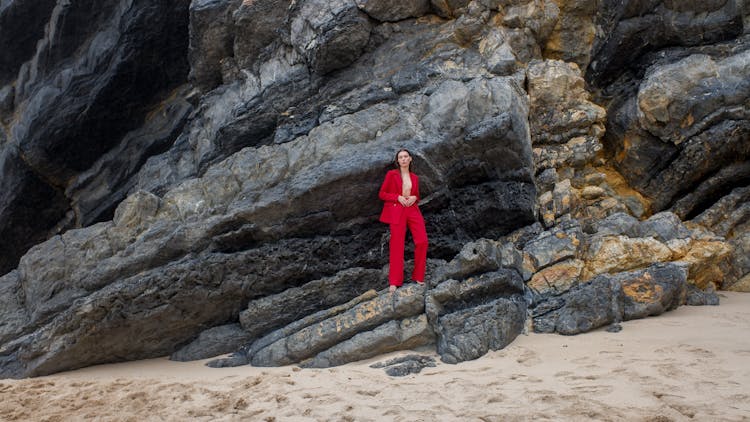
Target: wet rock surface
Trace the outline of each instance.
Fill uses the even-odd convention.
[[[749,160],[750,41],[747,2],[494,1],[286,0],[168,2],[157,5],[127,1],[82,2],[13,0],[0,7],[0,94],[0,328],[0,377],[37,376],[94,364],[169,355],[176,359],[197,359],[234,351],[231,357],[212,361],[212,366],[293,364],[326,367],[423,346],[435,347],[444,362],[457,363],[506,346],[525,328],[571,335],[671,310],[682,304],[716,304],[718,289],[750,290]],[[427,286],[408,285],[393,294],[386,293],[387,227],[376,221],[381,207],[376,193],[397,148],[412,150],[430,243]],[[425,362],[419,358],[395,364],[395,372],[417,371]]]

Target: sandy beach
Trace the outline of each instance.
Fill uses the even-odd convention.
[[[219,421],[257,420],[262,421],[409,421],[608,420],[663,421],[702,420],[750,421],[750,294],[721,292],[721,306],[685,307],[657,317],[623,323],[621,332],[611,333],[601,330],[573,337],[533,334],[520,336],[505,350],[493,352],[478,360],[454,365],[440,363],[415,375],[395,379],[368,365],[410,353],[401,352],[330,369],[270,368],[247,367],[216,369],[205,367],[202,362],[178,363],[164,358],[87,368],[40,378],[21,380],[0,380],[0,421],[58,421],[81,420],[114,421],[182,421],[186,420]],[[429,349],[418,352],[435,355]]]

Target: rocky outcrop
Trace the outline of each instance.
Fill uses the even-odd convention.
[[[504,262],[502,249],[494,249],[494,258],[487,259],[482,255],[465,250],[450,262],[432,262],[433,274],[429,282],[435,289],[425,290],[425,286],[411,284],[391,294],[371,290],[347,302],[314,313],[300,308],[293,322],[247,344],[232,357],[211,361],[210,366],[221,367],[251,364],[258,366],[274,366],[298,363],[304,367],[330,367],[368,358],[397,350],[408,349],[435,343],[443,362],[454,363],[478,358],[489,351],[503,348],[522,332],[526,318],[527,303],[522,278],[515,269],[500,268]],[[471,244],[471,248],[489,252],[494,248],[486,244]],[[263,298],[258,304],[251,302],[247,310],[265,307],[268,302]],[[475,277],[465,277],[481,268],[491,270]],[[288,298],[286,292],[277,296],[279,302]],[[283,314],[270,319],[278,321],[287,316]]]
[[[359,303],[348,309],[342,308],[340,313],[334,315],[326,314],[326,318],[318,321],[311,319],[302,321],[312,323],[309,325],[296,323],[292,326],[273,333],[253,344],[248,354],[249,361],[255,366],[280,366],[311,359],[310,365],[315,366],[318,361],[329,362],[332,356],[341,355],[340,350],[326,352],[332,347],[350,339],[356,341],[361,339],[352,339],[357,333],[373,331],[373,335],[377,337],[376,328],[390,321],[405,320],[424,312],[424,301],[423,294],[417,294],[416,290],[424,287],[413,286],[399,290],[396,294],[380,295],[370,300]],[[416,319],[402,322],[407,325],[420,325]],[[417,328],[413,335],[424,337]],[[427,326],[421,323],[423,329]]]
[[[78,207],[78,203],[90,201],[87,197],[66,196],[66,189],[80,183],[76,177],[91,167],[126,136],[138,137],[144,149],[131,156],[108,161],[113,166],[110,171],[132,177],[148,156],[164,149],[173,141],[180,122],[156,122],[137,133],[152,112],[158,121],[159,103],[171,95],[171,90],[185,81],[188,69],[186,57],[187,15],[186,0],[145,8],[145,3],[114,0],[102,2],[41,2],[21,0],[11,2],[0,10],[1,37],[14,48],[3,49],[3,62],[15,67],[1,66],[7,106],[0,109],[0,119],[8,129],[8,139],[3,146],[3,196],[0,211],[0,234],[6,241],[0,254],[0,272],[4,273],[17,266],[19,257],[31,246],[44,240],[62,228],[80,226],[111,217],[113,208],[128,193],[116,176],[106,180],[111,186],[98,186],[98,195],[106,203],[101,207]],[[166,125],[173,125],[171,133],[161,133],[153,130]]]
[[[724,282],[720,285],[722,289],[741,291],[750,291],[750,223],[750,187],[744,187],[734,189],[712,206],[697,216],[692,222],[711,229],[713,233],[728,239],[729,255],[721,269],[725,276]],[[717,269],[713,266],[712,271]]]
[[[533,313],[534,331],[544,333],[555,332],[566,335],[577,334],[622,321],[656,315],[674,309],[685,302],[687,293],[686,272],[684,266],[673,264],[657,264],[644,270],[599,276],[586,283],[577,285],[563,295],[543,301],[536,306]]]
[[[46,342],[64,334],[73,337],[83,335],[78,309],[102,294],[155,283],[136,308],[113,310],[118,316],[135,322],[143,305],[157,310],[147,313],[165,334],[142,355],[167,353],[166,343],[182,344],[203,327],[228,322],[251,297],[276,293],[354,266],[379,267],[384,263],[380,237],[383,230],[374,218],[379,210],[375,194],[396,145],[411,147],[422,177],[423,208],[430,217],[431,240],[436,256],[449,257],[460,248],[461,239],[499,235],[533,219],[534,195],[526,102],[513,78],[479,77],[463,82],[445,76],[419,91],[407,93],[390,103],[359,104],[360,110],[341,115],[331,107],[325,121],[305,135],[273,146],[244,149],[210,166],[200,177],[187,180],[159,196],[141,190],[119,206],[113,221],[65,233],[35,247],[23,258],[19,267],[20,284],[29,299],[25,303],[26,335],[6,344],[5,353],[12,362],[21,354],[44,350]],[[137,346],[123,343],[122,328],[109,317],[103,317],[102,324],[89,320],[89,331],[101,339],[113,333],[112,344],[84,353],[71,349],[54,349],[37,359],[39,363],[8,371],[31,375],[76,366],[75,362],[110,361],[112,355],[130,355]],[[218,309],[200,309],[187,320],[175,296],[165,293],[163,281],[185,279],[191,286],[183,291],[185,303],[200,303],[204,294],[193,283],[217,285],[214,300],[227,302]],[[224,126],[198,127],[198,121],[187,125],[186,142]],[[55,333],[44,340],[33,335],[53,323]],[[180,139],[165,157],[181,149]],[[458,158],[448,153],[459,148],[463,154]],[[159,166],[162,174],[169,172],[169,166]],[[216,266],[235,270],[215,272]],[[76,343],[84,347],[87,341],[82,338]],[[14,325],[3,332],[17,332]],[[101,297],[107,303],[118,299]]]
[[[0,234],[0,375],[16,377],[41,375],[93,364],[167,355],[180,360],[236,351],[233,356],[211,364],[332,366],[392,351],[434,344],[444,362],[459,362],[508,345],[524,328],[571,334],[669,310],[683,303],[716,304],[715,289],[748,289],[750,274],[748,216],[748,47],[746,2],[640,2],[456,0],[445,1],[335,0],[182,1],[159,5],[113,0],[81,3],[15,0],[0,6],[0,39],[13,46],[0,52]],[[427,286],[409,286],[393,294],[383,293],[388,231],[377,220],[380,204],[376,192],[395,151],[403,146],[412,150],[430,242]]]
[[[749,50],[724,58],[698,54],[691,55],[672,64],[656,67],[641,84],[637,95],[614,111],[615,119],[612,123],[613,134],[622,134],[627,143],[613,144],[617,166],[633,185],[654,199],[652,205],[656,211],[677,205],[683,218],[690,218],[703,210],[710,196],[730,183],[720,170],[729,163],[738,168],[748,161],[748,123],[747,108],[750,90],[746,85]],[[709,191],[695,191],[704,182],[716,185]],[[695,192],[689,197],[683,197],[682,192]],[[739,179],[746,179],[740,169]],[[658,158],[651,151],[659,151]]]
[[[527,304],[523,295],[523,281],[516,271],[502,270],[497,272],[492,272],[460,282],[448,280],[430,291],[426,303],[426,313],[435,328],[437,348],[442,360],[447,363],[456,363],[481,357],[490,350],[499,350],[511,343],[524,327]]]
[[[188,361],[204,359],[227,353],[233,352],[252,339],[252,335],[244,330],[239,324],[235,323],[221,326],[213,327],[200,333],[197,338],[170,355],[170,360],[181,361]]]
[[[623,72],[631,68],[650,52],[659,50],[669,46],[693,46],[713,43],[735,38],[743,32],[743,3],[734,0],[714,2],[686,1],[676,2],[658,1],[635,2],[604,1],[600,3],[600,10],[597,16],[597,23],[603,30],[595,42],[593,56],[587,74],[589,80],[600,86],[613,81]]]
[[[738,18],[741,5],[726,1],[716,11],[713,4],[704,5],[708,19],[691,23],[680,21],[687,25],[703,24],[710,39],[698,40],[690,31],[679,36],[684,47],[673,47],[658,55],[645,55],[637,61],[601,95],[605,98],[617,92],[610,102],[605,143],[612,156],[612,162],[629,184],[649,199],[649,206],[655,211],[670,210],[683,220],[694,220],[729,241],[731,251],[713,252],[722,255],[733,254],[731,269],[703,268],[709,272],[720,272],[725,278],[723,283],[727,288],[749,273],[742,257],[747,229],[741,224],[744,200],[741,193],[749,182],[748,161],[750,154],[748,115],[748,39],[746,34],[734,40],[701,46],[714,38],[721,40],[735,36],[741,29]],[[680,16],[686,16],[699,9],[683,8]]]

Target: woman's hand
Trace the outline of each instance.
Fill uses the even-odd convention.
[[[415,204],[417,200],[417,197],[413,195],[411,196],[409,196],[406,200],[406,204],[404,205],[408,207]]]
[[[410,205],[408,205],[408,199],[403,196],[399,195],[397,199],[400,204],[406,207]]]

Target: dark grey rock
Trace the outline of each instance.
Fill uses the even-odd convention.
[[[606,329],[607,332],[616,333],[621,331],[623,329],[622,328],[621,324],[617,323],[612,323],[614,324],[609,325]]]
[[[587,283],[576,285],[563,295],[543,301],[532,310],[534,331],[545,333],[555,332],[566,335],[578,334],[621,321],[656,315],[674,309],[685,302],[687,291],[687,268],[684,264],[668,263],[659,263],[642,270],[597,276]]]
[[[706,306],[704,305],[717,306],[720,304],[720,299],[717,293],[710,287],[705,290],[702,290],[691,284],[689,284],[687,293],[686,304],[692,306]]]
[[[0,309],[3,309],[3,318],[0,322],[0,345],[5,344],[18,337],[28,330],[29,318],[28,312],[24,305],[24,298],[23,289],[20,283],[20,278],[17,271],[11,271],[0,278]],[[4,347],[0,346],[0,350],[4,350]]]
[[[243,1],[233,14],[234,23],[233,56],[240,68],[251,68],[256,63],[263,50],[275,40],[280,37],[281,28],[287,28],[286,21],[288,10],[293,0],[255,0],[251,2]]]
[[[0,116],[5,115],[12,111],[14,101],[15,89],[9,85],[4,87],[0,87]],[[0,140],[5,144],[6,137],[3,129],[3,134]]]
[[[63,193],[71,180],[94,164],[101,156],[119,143],[126,134],[139,128],[148,114],[178,86],[185,83],[188,71],[187,46],[188,0],[146,6],[142,3],[126,4],[118,0],[98,2],[41,2],[22,1],[6,2],[0,15],[0,38],[8,47],[0,55],[11,68],[2,67],[4,81],[14,72],[13,110],[3,113],[2,120],[7,124],[9,136],[0,153],[2,160],[19,160],[14,164],[4,162],[0,233],[6,240],[0,250],[0,272],[4,273],[17,265],[19,257],[32,245],[75,225],[75,216],[69,215],[70,205]],[[138,167],[143,163],[143,155],[137,155],[126,165]],[[29,48],[22,53],[15,48]]]
[[[613,290],[613,286],[606,276],[600,276],[587,283],[574,286],[561,297],[551,299],[551,302],[545,301],[535,307],[532,311],[534,331],[540,333],[550,333],[555,332],[566,335],[571,335],[589,331],[621,320],[619,310],[613,309],[613,302],[619,302],[615,297],[620,294],[618,290]]]
[[[312,357],[329,348],[353,337],[358,333],[368,331],[388,321],[407,318],[424,312],[424,286],[411,285],[390,293],[385,291],[376,297],[368,301],[360,303],[349,309],[319,322],[297,328],[293,333],[286,335],[261,348],[250,347],[258,350],[250,354],[250,362],[255,366],[279,366],[299,362]],[[262,338],[257,341],[264,344],[268,342]],[[275,337],[274,332],[268,336]]]
[[[241,0],[198,0],[190,2],[190,39],[188,55],[190,63],[189,80],[204,91],[209,91],[222,83],[220,60],[233,55],[233,49],[234,35],[231,23],[233,13],[241,4]]]
[[[44,37],[45,25],[57,2],[56,0],[15,0],[4,2],[0,12],[0,39],[14,41],[5,43],[0,56],[0,86],[5,85],[17,77],[18,69],[23,63],[32,58],[37,42]]]
[[[750,180],[750,161],[732,163],[727,165],[703,181],[692,191],[684,195],[668,209],[684,220],[694,218],[702,224],[710,224],[713,231],[720,235],[727,235],[726,227],[717,227],[717,221],[723,219],[722,213],[731,213],[726,207],[730,204],[723,205],[722,202],[736,203],[739,199],[740,202],[748,202],[749,188],[744,189],[745,194],[740,193],[743,189],[734,187],[746,180]],[[737,193],[733,192],[706,208],[706,204],[710,204],[718,195],[729,190],[733,191],[736,189],[740,189]],[[717,206],[717,210],[713,212],[709,210]],[[737,198],[744,196],[744,199]]]
[[[492,73],[498,75],[512,75],[519,67],[518,60],[511,46],[503,40],[503,42],[498,45],[487,59],[487,70]]]
[[[590,232],[605,236],[608,235],[624,235],[628,237],[639,237],[639,233],[640,223],[636,218],[628,214],[622,212],[618,212],[608,216],[601,220],[595,222]]]
[[[51,186],[44,180],[18,156],[18,152],[11,148],[2,148],[0,152],[0,171],[3,176],[0,180],[0,202],[4,205],[0,210],[0,235],[5,240],[0,243],[0,273],[5,273],[16,267],[20,258],[32,245],[46,240],[56,224],[65,217],[69,204],[64,195],[58,188]],[[45,204],[41,208],[38,204]]]
[[[575,257],[578,250],[578,246],[583,239],[583,234],[579,226],[573,226],[562,229],[557,228],[543,232],[524,246],[523,251],[531,258],[535,270],[539,270],[561,261]]]
[[[686,264],[678,263],[659,263],[651,266],[644,270],[614,276],[613,280],[620,284],[623,293],[622,297],[622,320],[628,320],[644,318],[650,316],[655,316],[675,309],[681,305],[685,304],[688,287],[687,280],[688,269]]]
[[[750,119],[725,121],[709,128],[686,143],[679,153],[668,160],[669,165],[651,179],[643,191],[658,199],[653,203],[654,208],[658,210],[666,209],[673,203],[680,198],[680,192],[699,183],[709,177],[712,172],[718,171],[720,167],[719,163],[740,160],[747,160],[750,155],[750,146],[744,141],[750,132]],[[718,139],[724,139],[719,144]],[[695,163],[701,163],[700,167]]]
[[[428,293],[425,304],[426,313],[437,337],[437,351],[445,363],[456,363],[481,357],[490,350],[498,350],[510,344],[523,329],[527,305],[523,295],[523,282],[517,271],[502,269],[501,270],[468,279],[462,282],[451,280],[442,283]]]
[[[650,179],[667,165],[669,161],[674,158],[678,151],[676,147],[669,143],[662,142],[644,130],[631,130],[637,126],[636,116],[638,111],[636,95],[631,95],[613,103],[608,110],[607,133],[603,140],[608,149],[619,154],[614,162],[623,173],[631,186],[642,190]],[[626,152],[620,142],[627,135],[629,143]]]
[[[363,332],[320,353],[308,360],[302,362],[299,366],[319,368],[335,366],[370,358],[378,355],[400,350],[412,349],[434,343],[434,334],[427,321],[426,315],[422,314],[418,316],[409,318],[399,321],[390,321],[370,331]]]
[[[684,239],[690,237],[691,233],[674,213],[668,212],[660,212],[650,217],[646,220],[641,222],[637,227],[637,237],[652,237],[662,242],[667,242],[676,239]]]
[[[384,362],[380,362],[370,365],[371,368],[384,368],[385,372],[390,376],[404,376],[418,373],[426,367],[436,367],[436,362],[431,356],[417,355],[411,354],[404,356],[395,358]]]
[[[370,270],[362,268],[351,268],[338,273],[334,276],[309,282],[299,287],[287,289],[280,293],[260,298],[249,303],[246,310],[240,313],[240,322],[244,330],[254,339],[314,313],[349,301],[372,289],[379,289],[387,284],[387,277],[381,270]]]
[[[417,17],[425,15],[430,9],[430,4],[429,0],[355,0],[359,8],[374,19],[381,21],[397,21],[409,18]]]
[[[206,363],[206,366],[213,368],[222,368],[243,366],[249,364],[247,356],[242,353],[236,352],[230,356],[225,358],[214,359]]]
[[[136,177],[142,165],[152,153],[170,148],[183,128],[194,107],[184,99],[188,85],[176,91],[174,97],[159,105],[147,118],[141,127],[125,135],[119,144],[103,155],[86,171],[82,172],[70,182],[65,191],[66,197],[70,198],[71,206],[75,216],[75,226],[85,227],[99,221],[110,220],[116,207],[132,190],[136,182]]]
[[[735,188],[693,219],[694,222],[705,226],[720,236],[730,237],[734,231],[742,232],[742,230],[738,230],[743,224],[747,222],[750,215],[750,190],[750,186]],[[746,165],[750,166],[750,162]]]
[[[408,67],[400,70],[391,77],[390,83],[394,91],[398,94],[402,94],[421,89],[425,87],[429,81],[430,74],[430,70],[426,68],[413,66],[414,67]]]
[[[241,350],[249,359],[256,353],[266,347],[299,331],[311,325],[320,323],[348,311],[361,303],[369,301],[377,297],[378,293],[374,290],[370,290],[346,303],[322,310],[298,320],[286,326],[276,330],[253,342],[247,345]]]
[[[170,355],[170,360],[179,361],[188,361],[204,359],[235,351],[252,339],[252,335],[242,329],[240,325],[235,323],[211,328],[200,333],[197,338]]]
[[[13,138],[24,154],[28,163],[40,173],[63,186],[68,177],[87,168],[125,134],[139,126],[152,104],[158,103],[175,87],[185,82],[188,68],[186,57],[187,15],[187,1],[183,0],[151,7],[126,7],[117,0],[96,3],[96,14],[88,3],[65,3],[54,9],[49,25],[62,33],[69,31],[76,35],[40,41],[33,60],[25,63],[16,84],[15,108],[23,111],[12,127]],[[45,36],[54,38],[58,31]]]
[[[487,239],[481,239],[475,242],[467,243],[455,257],[444,266],[440,279],[433,283],[433,287],[443,281],[450,279],[463,279],[470,276],[497,270],[502,264],[502,259],[500,246],[498,242]]]
[[[594,46],[594,52],[587,73],[587,80],[601,86],[616,79],[627,67],[645,53],[672,45],[690,46],[710,43],[733,38],[741,34],[743,26],[741,11],[736,1],[716,2],[691,1],[678,2],[658,1],[628,2],[607,1],[599,3],[598,23],[601,28]]]
[[[366,14],[360,11],[353,0],[306,0],[298,7],[298,13],[292,18],[290,39],[292,44],[301,55],[305,56],[311,68],[316,72],[324,74],[351,64],[360,56],[369,39],[371,26]]]
[[[194,270],[195,262],[189,258],[172,263],[159,271],[147,271],[104,287],[86,296],[80,288],[55,295],[47,306],[56,306],[55,319],[50,319],[50,308],[38,306],[24,334],[4,343],[0,367],[4,375],[14,377],[35,376],[57,372],[64,368],[75,368],[96,363],[106,363],[122,360],[116,356],[131,356],[135,359],[151,356],[153,352],[166,355],[172,352],[177,344],[184,344],[209,325],[218,325],[234,317],[249,297],[248,286],[242,286],[246,279],[241,268],[242,261],[224,262],[205,256],[197,259],[201,264],[201,272]],[[166,296],[179,306],[156,305]],[[133,339],[138,339],[150,345],[150,351],[145,350],[142,343]],[[222,283],[217,283],[217,273],[225,275]],[[43,329],[28,330],[44,321]],[[34,356],[33,362],[24,360],[23,356]],[[43,350],[38,347],[42,344],[47,344]],[[165,325],[172,329],[163,330]],[[259,290],[265,289],[256,284]]]
[[[537,188],[539,192],[551,191],[556,183],[559,181],[558,174],[554,168],[548,168],[543,170],[541,174],[536,177]]]

